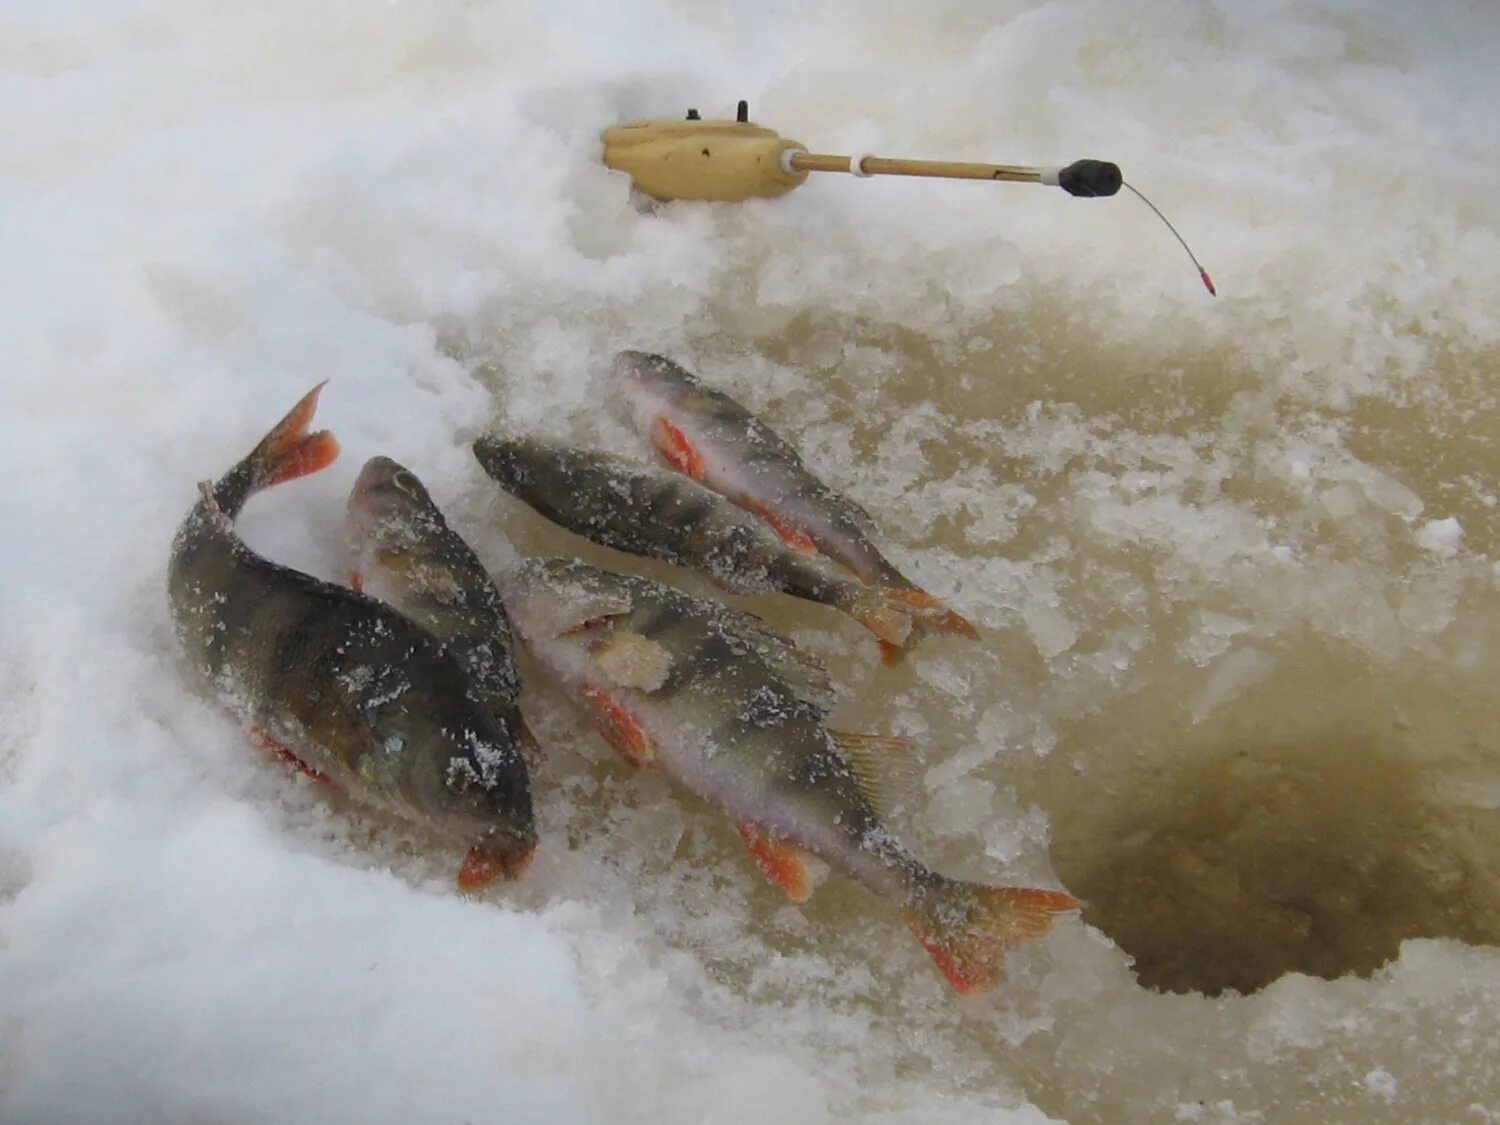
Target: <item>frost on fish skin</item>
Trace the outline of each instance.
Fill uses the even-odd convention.
[[[484,855],[468,869],[520,873],[536,844],[529,779],[509,728],[496,720],[477,697],[464,667],[429,631],[374,599],[262,558],[240,540],[230,519],[259,488],[323,466],[337,448],[326,434],[304,434],[316,393],[308,396],[243,460],[211,486],[206,486],[176,534],[168,569],[168,598],[179,643],[188,659],[232,711],[280,754],[361,799],[442,832]],[[476,783],[458,789],[446,784],[454,762],[471,759]]]
[[[772,728],[793,716],[794,708],[787,706],[786,696],[764,685],[755,688],[741,700],[735,713],[735,722],[747,727]]]
[[[741,508],[782,543],[786,559],[817,559],[838,573],[855,576],[870,589],[824,582],[822,592],[812,593],[787,586],[781,565],[775,569],[783,590],[838,607],[869,629],[880,641],[883,661],[893,664],[905,649],[932,632],[977,636],[971,623],[905,577],[873,544],[869,513],[813,475],[792,446],[730,396],[713,388],[665,356],[625,350],[617,355],[612,369],[638,426],[672,467]]]
[[[388,457],[373,457],[364,465],[347,502],[347,528],[357,570],[370,593],[384,599],[439,638],[466,669],[486,702],[501,716],[520,720],[515,705],[521,690],[520,673],[515,660],[512,628],[499,593],[481,561],[460,534],[452,527],[416,474]]]
[[[941,875],[906,848],[881,820],[891,795],[873,754],[895,740],[830,732],[824,723],[833,698],[823,668],[754,616],[637,576],[613,574],[575,562],[531,560],[505,592],[523,635],[537,657],[593,716],[604,738],[636,766],[649,763],[731,817],[760,868],[798,903],[812,890],[806,856],[814,857],[897,903],[940,969],[960,992],[978,992],[997,979],[1004,947],[1044,933],[1051,915],[1078,905],[1067,893],[964,883]],[[651,691],[620,685],[606,670],[611,641],[622,637],[655,645],[671,657],[672,675]],[[609,619],[561,633],[529,634],[527,628],[541,616],[530,611],[528,601],[564,603],[584,595],[597,600],[612,594],[622,609]]]
[[[791,548],[760,518],[688,477],[661,468],[638,465],[616,456],[538,439],[487,435],[474,442],[475,456],[489,475],[512,494],[551,521],[606,547],[699,570],[727,592],[744,595],[782,593],[836,608],[868,626],[876,619],[885,632],[905,639],[902,609],[888,606],[883,616],[868,611],[871,593],[852,572],[816,554]]]

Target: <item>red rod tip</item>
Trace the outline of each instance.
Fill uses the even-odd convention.
[[[1200,269],[1200,277],[1211,296],[1216,296],[1217,292],[1213,282],[1206,270]]]

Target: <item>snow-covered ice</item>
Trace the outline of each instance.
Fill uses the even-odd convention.
[[[0,7],[0,528],[0,1121],[184,1121],[1485,1121],[1500,1115],[1500,721],[1499,445],[1499,12],[1488,2],[1096,2],[721,4],[583,2],[70,0]],[[498,494],[466,447],[496,423],[646,456],[609,394],[608,359],[624,346],[669,353],[759,411],[875,517],[895,562],[982,627],[982,643],[936,638],[895,671],[879,667],[857,624],[798,602],[748,602],[829,660],[846,691],[839,726],[916,734],[925,779],[897,826],[932,863],[961,876],[1069,886],[1090,908],[1011,957],[1007,981],[983,1000],[957,1000],[887,905],[836,879],[802,909],[777,900],[719,815],[622,765],[533,671],[523,705],[550,754],[536,785],[542,845],[524,882],[466,901],[450,889],[458,855],[323,791],[257,751],[182,671],[166,616],[166,548],[200,481],[227,468],[314,382],[346,454],[328,471],[254,500],[240,526],[259,551],[327,577],[340,578],[343,497],[365,457],[386,452],[417,472],[483,556],[564,551],[708,590],[701,579],[583,545]],[[1111,158],[1183,231],[1221,288],[1212,301],[1156,217],[1132,197],[1080,201],[1040,187],[818,177],[779,202],[642,209],[599,159],[599,130],[635,116],[729,115],[745,97],[755,119],[821,150],[1044,164]]]

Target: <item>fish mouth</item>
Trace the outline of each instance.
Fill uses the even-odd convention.
[[[670,384],[665,372],[662,357],[631,350],[618,352],[611,363],[611,374],[620,384],[627,397],[651,391],[661,392],[667,389]]]
[[[517,468],[520,451],[515,441],[498,433],[484,434],[473,442],[472,450],[476,459],[487,474],[509,492],[513,489],[517,476]]]
[[[360,530],[370,531],[394,509],[393,499],[395,494],[394,477],[401,467],[387,457],[377,456],[368,460],[362,468],[349,494],[346,507],[349,520]]]
[[[641,378],[651,374],[656,357],[644,352],[627,349],[619,352],[614,356],[611,367],[613,375],[622,378]]]
[[[377,455],[368,459],[362,467],[354,486],[354,491],[358,493],[371,489],[383,487],[390,487],[396,474],[401,471],[402,466],[390,458],[382,455]]]
[[[661,370],[659,357],[633,351],[622,351],[614,358],[611,369],[619,394],[618,407],[639,429],[648,430],[656,417],[672,400],[674,389]]]

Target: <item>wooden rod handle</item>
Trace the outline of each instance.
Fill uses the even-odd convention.
[[[860,161],[859,173],[866,175],[893,175],[1016,182],[1042,182],[1044,169],[1032,167],[962,162],[935,161],[867,156]],[[799,172],[854,172],[851,156],[794,152],[787,161],[792,169]]]

